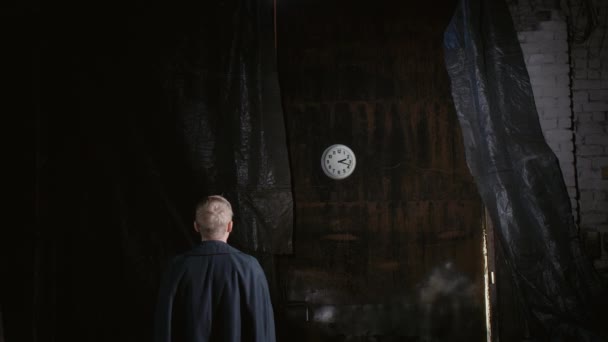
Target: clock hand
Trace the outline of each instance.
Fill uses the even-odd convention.
[[[343,160],[339,160],[338,163],[341,163],[349,166],[351,165],[350,160],[348,163],[344,161],[348,160],[346,159],[341,159]]]

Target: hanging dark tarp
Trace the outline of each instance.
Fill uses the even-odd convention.
[[[17,69],[24,84],[32,77],[31,96],[36,118],[23,116],[29,144],[13,143],[24,165],[36,165],[35,177],[24,176],[17,202],[37,205],[17,212],[22,223],[0,239],[3,271],[0,277],[2,321],[6,341],[151,341],[153,312],[162,270],[170,258],[199,240],[192,227],[194,201],[207,194],[223,193],[234,204],[236,224],[230,242],[243,249],[266,257],[291,251],[292,213],[291,185],[273,42],[273,1],[171,1],[110,1],[101,4],[39,3],[13,23],[32,23],[31,39],[17,38],[22,44],[8,50],[22,51],[29,66]]]
[[[582,254],[569,200],[557,159],[544,140],[535,107],[531,86],[515,31],[506,4],[496,0],[462,0],[444,35],[445,61],[451,81],[453,98],[463,133],[467,161],[485,205],[491,216],[498,240],[502,247],[529,316],[533,336],[539,340],[562,341],[590,341],[603,340],[594,324],[602,319],[594,310],[594,304],[600,305],[600,298],[606,291],[588,259]]]
[[[174,55],[169,57],[168,81],[167,86],[171,109],[177,117],[177,124],[193,174],[194,185],[208,194],[223,194],[233,203],[236,223],[230,242],[244,250],[277,254],[290,253],[292,249],[292,197],[285,131],[278,82],[273,30],[273,2],[268,0],[252,1],[233,0],[206,4],[204,10],[189,9],[191,13],[182,13],[187,23],[176,30],[177,43]]]

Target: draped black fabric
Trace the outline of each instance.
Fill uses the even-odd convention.
[[[15,20],[14,27],[32,25],[34,32],[18,51],[34,55],[24,70],[31,70],[35,116],[26,118],[27,135],[35,147],[26,146],[27,167],[36,166],[34,177],[28,177],[23,197],[36,204],[33,221],[20,216],[23,226],[2,237],[3,266],[1,307],[7,341],[150,341],[153,312],[160,276],[171,257],[190,248],[199,239],[192,227],[194,203],[205,195],[222,193],[234,204],[236,224],[230,242],[243,251],[270,255],[291,252],[292,208],[290,174],[273,45],[273,5],[271,0],[251,1],[111,1],[92,3],[63,0],[56,2],[40,2],[27,23]],[[31,75],[22,71],[23,79]]]
[[[534,102],[532,90],[521,51],[508,9],[504,1],[490,0],[462,0],[444,34],[445,61],[451,81],[452,94],[463,133],[467,162],[485,205],[491,216],[497,234],[533,327],[532,336],[539,340],[562,341],[598,341],[603,340],[595,323],[601,322],[601,316],[593,307],[600,304],[606,289],[595,272],[590,261],[582,254],[569,200],[557,159],[544,140]]]
[[[178,133],[182,140],[188,164],[192,171],[194,186],[203,189],[208,193],[224,194],[233,204],[236,215],[236,225],[230,241],[242,248],[251,251],[280,254],[291,252],[292,222],[292,197],[285,131],[278,81],[273,31],[273,2],[268,0],[250,1],[233,0],[207,4],[197,12],[197,7],[184,9],[184,17],[189,21],[176,29],[176,45],[168,59],[166,72],[167,92],[170,109],[176,116]]]

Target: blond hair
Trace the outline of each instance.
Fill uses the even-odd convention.
[[[231,205],[224,197],[217,195],[209,196],[201,201],[199,203],[196,208],[195,221],[200,230],[200,233],[203,238],[211,239],[220,237],[225,233],[227,225],[232,221],[233,213]]]

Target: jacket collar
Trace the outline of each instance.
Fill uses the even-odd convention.
[[[190,255],[210,255],[225,254],[238,253],[239,251],[232,247],[228,244],[222,241],[212,240],[206,240],[193,247],[190,251],[185,254]]]

